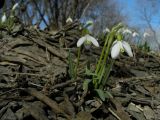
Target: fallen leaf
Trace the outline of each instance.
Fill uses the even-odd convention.
[[[79,112],[76,116],[76,119],[74,120],[91,120],[92,119],[92,115],[88,112],[83,111]]]
[[[144,116],[145,116],[147,120],[154,120],[155,116],[154,111],[148,106],[144,106],[144,111],[143,109]]]

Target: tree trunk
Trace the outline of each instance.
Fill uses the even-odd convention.
[[[55,26],[58,30],[59,26],[59,23],[58,25],[59,22],[58,23],[59,20],[59,13],[58,4],[58,0],[55,0],[54,3],[55,15]]]

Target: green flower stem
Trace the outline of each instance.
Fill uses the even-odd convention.
[[[101,81],[104,74],[106,65],[106,61],[109,55],[110,49],[111,46],[114,40],[114,34],[116,33],[112,32],[110,37],[108,43],[106,50],[106,52],[103,60],[99,71],[97,74],[99,78],[98,80],[98,84],[101,84]]]
[[[106,84],[109,76],[112,68],[115,62],[115,60],[111,60],[111,63],[109,64],[108,65],[104,75],[104,78],[102,82],[102,87],[103,89]]]
[[[121,24],[116,25],[118,26],[113,27],[111,31],[107,37],[104,44],[101,55],[96,67],[95,74],[98,76],[94,77],[93,78],[93,83],[95,88],[99,88],[100,86],[101,84],[102,86],[102,78],[109,76],[110,72],[109,73],[105,73],[105,72],[110,70],[106,70],[109,68],[106,68],[106,66],[107,63],[106,62],[110,52],[110,49],[115,39],[115,36],[118,30],[124,26]],[[105,75],[106,74],[108,75]]]
[[[69,74],[72,80],[73,78],[74,80],[75,75],[74,72],[75,74],[74,67],[71,55],[71,51],[70,48],[68,52],[69,52],[68,58],[69,66]]]
[[[114,34],[116,33],[112,32],[114,33],[111,33],[108,43],[106,50],[106,54],[105,52],[104,57],[101,69],[104,67],[106,66],[104,66],[108,57],[110,50],[110,48],[114,40]]]
[[[103,56],[104,58],[104,53],[107,45],[110,34],[109,34],[106,39],[104,44],[100,58],[96,67],[96,69],[95,73],[97,74],[100,68],[100,66]]]
[[[101,64],[102,60],[104,61],[103,58],[107,58],[106,57],[105,53],[107,48],[106,48],[109,41],[109,39],[111,35],[111,32],[107,37],[104,44],[100,58],[96,67],[96,71],[95,72],[98,77],[99,78],[97,79],[93,78],[93,83],[95,88],[98,88],[98,83],[99,83],[101,78],[102,78],[102,74],[104,73],[104,64]],[[96,81],[98,80],[98,82]]]
[[[14,17],[9,17],[6,23],[7,26],[6,26],[9,33],[11,32],[14,27],[15,23],[14,22]]]
[[[90,70],[91,62],[91,51],[89,51],[87,57],[87,69]]]
[[[77,71],[79,63],[79,61],[81,53],[81,47],[79,47],[78,50],[77,62],[75,68],[75,80],[77,77]]]
[[[99,71],[101,62],[104,56],[107,44],[111,36],[115,36],[111,34],[114,34],[119,30],[119,29],[123,27],[123,25],[121,23],[112,28],[111,32],[110,32],[105,41],[102,51],[100,58],[96,67],[96,69],[95,73],[97,74]],[[115,33],[113,33],[113,32],[114,32]]]

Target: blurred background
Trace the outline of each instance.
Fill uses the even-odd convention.
[[[160,10],[159,8],[160,4],[160,0],[5,0],[4,5],[2,9],[0,9],[0,16],[2,16],[4,12],[9,15],[10,10],[17,1],[19,4],[18,8],[15,12],[17,17],[19,17],[20,21],[24,23],[27,26],[35,25],[41,29],[47,29],[52,31],[56,31],[63,27],[66,23],[67,18],[71,18],[74,20],[79,20],[82,24],[89,20],[91,20],[95,23],[92,29],[92,34],[97,37],[101,33],[107,28],[112,28],[112,26],[120,22],[124,23],[126,25],[139,34],[137,38],[128,39],[131,43],[142,44],[147,43],[152,50],[160,50]],[[145,33],[150,34],[145,39],[143,35]],[[2,6],[4,0],[0,0],[0,6]]]

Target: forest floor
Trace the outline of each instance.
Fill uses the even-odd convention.
[[[134,57],[130,58],[125,55],[121,55],[119,59],[116,60],[111,72],[108,82],[106,86],[107,90],[113,97],[107,99],[103,102],[89,91],[83,91],[83,82],[85,78],[83,74],[85,69],[87,55],[82,49],[82,54],[80,60],[80,64],[78,70],[78,75],[77,79],[73,80],[70,79],[68,71],[68,48],[71,48],[71,54],[74,63],[76,60],[76,41],[80,38],[79,23],[75,22],[67,25],[62,29],[54,34],[48,31],[42,31],[33,27],[25,27],[19,23],[9,34],[6,30],[1,30],[0,49],[0,120],[160,120],[160,54],[153,52],[145,52],[132,45]],[[91,54],[93,69],[95,66],[95,62],[100,55],[101,47],[93,50]]]

